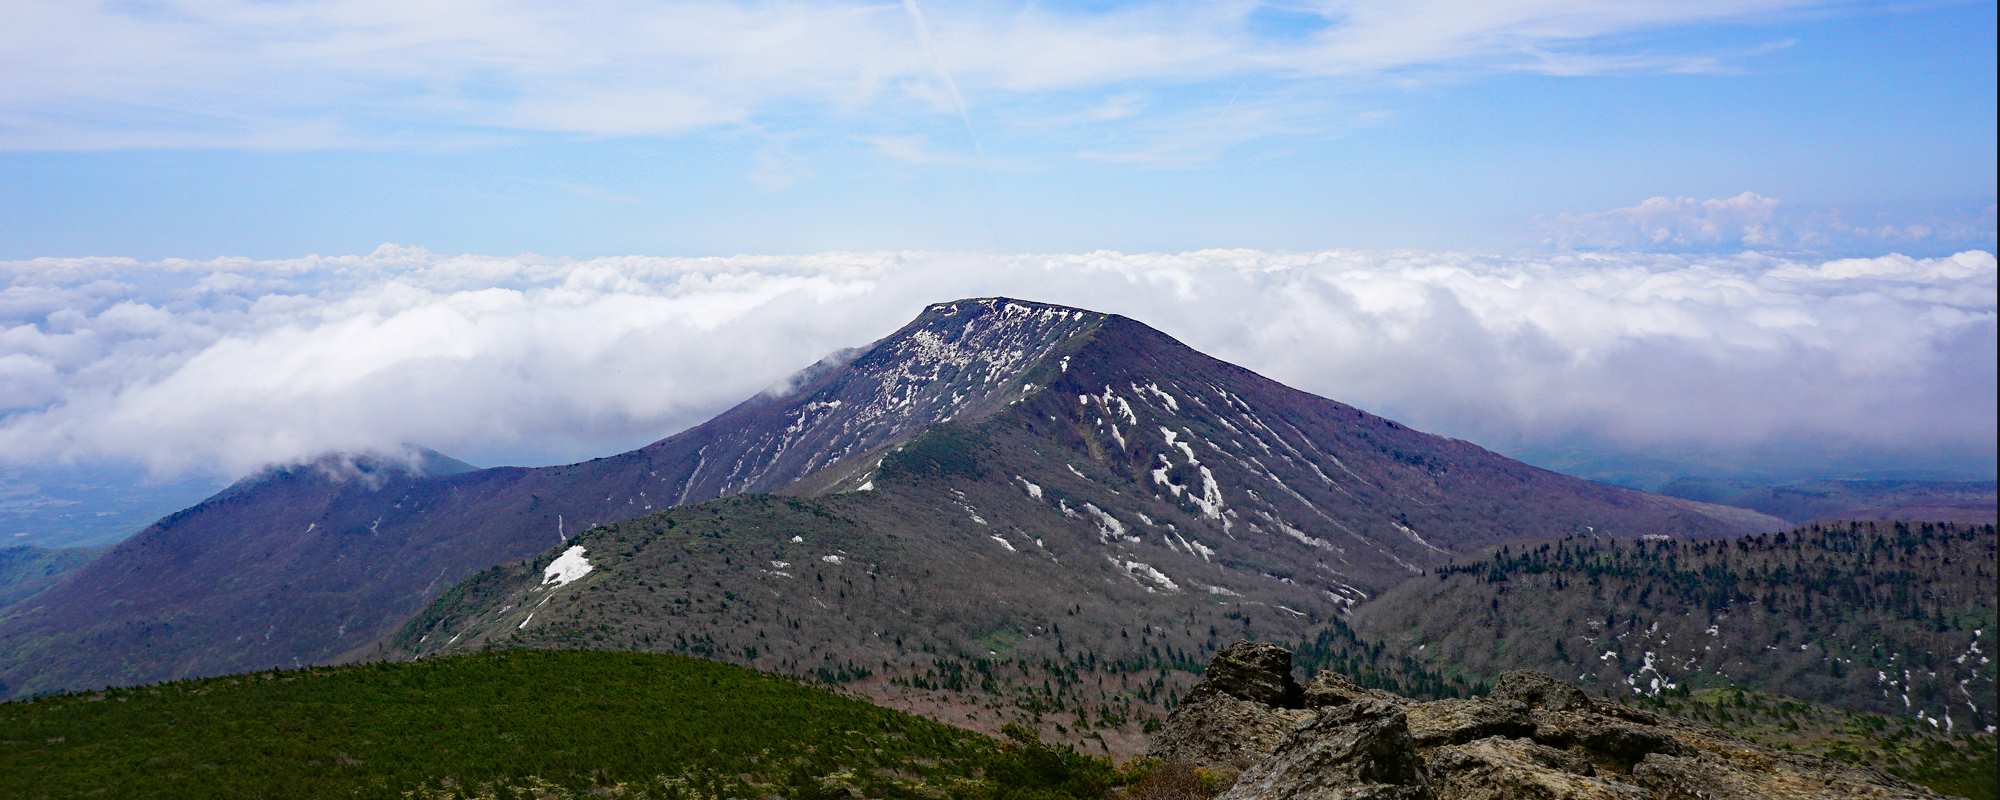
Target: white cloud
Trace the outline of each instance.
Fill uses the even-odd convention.
[[[1682,249],[1692,246],[1762,246],[1775,244],[1772,223],[1780,203],[1777,199],[1746,191],[1732,197],[1707,199],[1654,196],[1632,207],[1561,215],[1555,221],[1554,243],[1561,245],[1628,246],[1664,247]]]
[[[915,28],[916,5],[834,1],[791,3],[598,0],[554,6],[517,0],[474,0],[445,4],[334,0],[275,4],[243,0],[118,4],[32,0],[12,5],[0,39],[0,148],[69,150],[159,147],[437,147],[537,132],[599,136],[663,136],[716,125],[852,116],[916,98],[933,113],[958,115],[969,123],[981,97],[1103,91],[1110,119],[1138,111],[1115,99],[1137,88],[1199,84],[1220,79],[1365,79],[1432,68],[1460,74],[1527,71],[1559,75],[1717,70],[1744,54],[1631,52],[1627,36],[1675,26],[1760,19],[1806,0],[1727,3],[1471,2],[1330,2],[1298,4],[1311,35],[1272,37],[1253,24],[1263,5],[1245,0],[1122,4],[1103,10],[1057,10],[1034,4],[982,2],[925,7]]]
[[[128,461],[165,473],[202,470],[232,473],[319,453],[419,443],[480,462],[551,462],[604,454],[683,429],[836,349],[882,336],[934,300],[1001,293],[1129,314],[1208,352],[1292,384],[1427,428],[1491,444],[1550,444],[1586,437],[1640,448],[1690,444],[1725,448],[1804,438],[1832,446],[1992,456],[1995,436],[1996,267],[1992,253],[1818,261],[1771,256],[1597,253],[1510,257],[1415,251],[1280,253],[1234,250],[1142,254],[968,255],[921,253],[830,253],[792,257],[566,259],[439,254],[387,245],[368,255],[272,260],[43,259],[0,263],[0,462]]]
[[[977,158],[971,155],[941,151],[933,147],[925,135],[878,135],[863,138],[865,142],[879,154],[887,158],[907,164],[926,165],[977,166]]]

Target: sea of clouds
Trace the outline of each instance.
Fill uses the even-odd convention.
[[[1687,255],[1607,253],[1508,256],[1411,251],[1111,253],[1008,255],[896,252],[712,258],[625,257],[589,259],[448,255],[387,244],[366,255],[269,260],[33,259],[0,265],[0,468],[59,463],[137,463],[157,476],[232,475],[329,451],[384,450],[415,442],[479,463],[552,463],[617,452],[693,425],[831,352],[887,335],[933,301],[998,294],[1122,313],[1148,323],[1199,349],[1288,383],[1435,431],[1504,447],[1548,447],[1576,439],[1630,448],[1745,448],[1803,440],[1851,449],[1992,460],[1996,430],[1996,261],[1990,252],[1829,260],[1757,253]]]

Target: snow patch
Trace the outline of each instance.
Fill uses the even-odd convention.
[[[568,548],[545,568],[542,585],[552,588],[559,588],[585,576],[593,570],[593,566],[585,556],[586,549],[580,545],[573,545]]]
[[[1178,585],[1165,574],[1148,564],[1107,556],[1107,560],[1122,569],[1137,582],[1146,587],[1149,592],[1157,588],[1172,592],[1180,591]]]

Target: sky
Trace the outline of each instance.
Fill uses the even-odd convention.
[[[2,507],[50,470],[122,469],[157,481],[220,480],[325,452],[423,444],[480,464],[556,464],[635,447],[696,423],[835,349],[883,336],[936,300],[1003,294],[1122,313],[1282,381],[1429,429],[1542,460],[1666,459],[1701,471],[1853,476],[1917,473],[1992,478],[1996,435],[1996,17],[1993,3],[1724,2],[930,2],[30,2],[13,2],[0,36],[0,482]]]
[[[1859,255],[1993,249],[1995,181],[1995,12],[1991,2],[1441,0],[1425,2],[628,2],[77,2],[11,2],[0,61],[0,257],[118,255],[144,258],[360,254],[388,241],[452,252],[578,256],[759,254],[919,248],[989,252],[1172,251],[1208,248],[1776,248]],[[1605,214],[1662,202],[1688,213],[1748,193],[1769,206],[1761,219],[1660,241],[1640,225],[1607,224]]]

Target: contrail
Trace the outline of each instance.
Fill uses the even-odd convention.
[[[954,78],[937,55],[923,11],[916,0],[902,0],[902,6],[910,17],[922,48],[935,74],[945,85],[959,117],[981,164],[985,161],[982,144],[970,119],[967,105]]]

